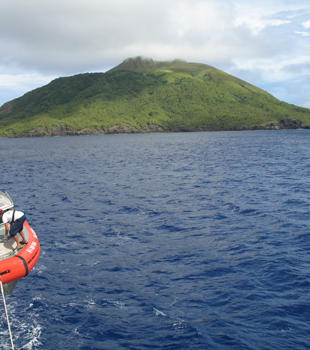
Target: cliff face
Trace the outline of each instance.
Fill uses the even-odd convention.
[[[47,85],[32,91],[19,98],[4,104],[0,109],[0,136],[78,135],[82,134],[138,132],[219,130],[270,129],[309,127],[310,123],[310,110],[281,102],[266,92],[254,86],[210,66],[196,63],[189,63],[178,60],[170,62],[156,62],[149,59],[136,58],[126,60],[118,66],[105,73],[86,73],[64,78],[58,78]]]

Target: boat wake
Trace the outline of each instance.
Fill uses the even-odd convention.
[[[12,304],[9,300],[7,305],[10,318],[11,328],[12,330],[14,343],[15,347],[19,349],[32,350],[39,348],[42,344],[40,340],[42,331],[42,326],[38,321],[39,317],[38,313],[32,310],[33,304],[37,298],[34,298],[33,301],[26,310],[26,311],[21,314],[20,309],[16,302]],[[0,312],[0,336],[1,340],[0,344],[0,348],[4,350],[11,349],[10,338],[7,326],[6,318],[4,312]]]

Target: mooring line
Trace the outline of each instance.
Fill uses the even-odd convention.
[[[13,340],[9,318],[7,309],[5,296],[4,292],[3,285],[1,278],[0,279],[1,291],[4,307],[7,321],[9,334],[10,334],[10,338],[11,342],[12,350],[14,350],[14,345]]]

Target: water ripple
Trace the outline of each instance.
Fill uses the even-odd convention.
[[[4,160],[14,158],[14,162],[5,162],[1,188],[10,192],[18,207],[23,209],[39,236],[42,246],[42,253],[38,264],[28,277],[20,281],[12,296],[7,299],[12,320],[16,347],[23,349],[112,349],[192,349],[294,350],[310,348],[309,328],[310,244],[308,229],[310,220],[309,159],[310,131],[302,131],[238,132],[126,135],[0,140],[0,154]],[[8,348],[5,317],[1,315],[1,347]]]

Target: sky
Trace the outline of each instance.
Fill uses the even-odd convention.
[[[177,59],[208,64],[225,71],[267,91],[279,99],[289,103],[310,108],[310,0],[131,0],[1,0],[0,15],[0,105],[29,91],[42,86],[57,78],[87,72],[104,72],[121,63],[126,58],[140,56],[157,60],[170,60]]]

